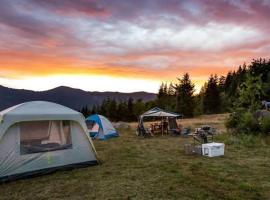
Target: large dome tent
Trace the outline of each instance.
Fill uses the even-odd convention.
[[[114,137],[118,137],[119,135],[115,128],[113,126],[111,122],[105,117],[101,115],[95,114],[86,118],[86,123],[89,130],[89,133],[91,137],[96,139],[105,140]]]
[[[39,174],[47,173],[58,169],[67,168],[72,168],[91,165],[98,164],[95,149],[87,132],[87,128],[82,114],[64,106],[50,102],[38,101],[34,101],[17,105],[0,112],[0,181],[7,181]]]

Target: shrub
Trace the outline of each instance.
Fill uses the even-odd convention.
[[[249,134],[250,133],[258,133],[259,130],[260,132],[260,128],[258,123],[250,112],[245,112],[240,119],[237,126],[237,129],[241,132]]]
[[[227,120],[226,119],[225,126],[228,128],[232,129],[237,128],[239,122],[242,117],[243,113],[244,112],[237,111],[232,113],[231,113]]]
[[[250,112],[245,112],[242,110],[237,110],[237,111],[231,114],[227,120],[225,124],[227,128],[231,129],[234,132],[238,134],[242,133],[247,134],[256,134],[260,131],[260,127],[258,123]]]
[[[266,134],[270,134],[270,117],[266,117],[261,120],[261,125],[260,123],[262,133]]]

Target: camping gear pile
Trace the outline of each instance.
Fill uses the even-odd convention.
[[[66,169],[98,164],[96,153],[94,146],[88,132],[83,115],[80,113],[64,106],[53,103],[41,101],[34,101],[17,105],[0,112],[0,182],[51,172],[58,169]]]
[[[215,143],[214,140],[214,134],[216,133],[216,129],[215,129],[208,125],[204,125],[204,126],[195,129],[195,131],[192,135],[193,140],[193,144],[188,143],[184,145],[184,149],[185,153],[190,155],[192,154],[196,154],[203,155],[211,157],[224,155],[224,146],[226,146],[222,143]]]
[[[146,137],[149,136],[153,136],[159,134],[163,135],[166,134],[180,134],[181,130],[178,125],[176,119],[177,121],[177,117],[179,117],[182,115],[176,113],[168,112],[156,107],[144,113],[139,117],[139,121],[137,129],[137,135]],[[145,118],[158,120],[161,122],[156,122],[150,125],[150,128],[146,128],[144,125],[144,119],[147,119]]]
[[[193,136],[194,143],[199,142],[197,143],[204,144],[202,143],[207,143],[211,140],[213,143],[213,138],[216,131],[215,129],[207,125],[205,125],[199,128],[196,128],[194,133]]]

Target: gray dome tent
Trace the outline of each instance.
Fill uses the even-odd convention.
[[[5,181],[38,174],[50,172],[57,169],[64,168],[71,168],[88,165],[97,164],[96,152],[91,140],[87,132],[87,128],[82,114],[78,112],[58,104],[40,101],[34,101],[25,103],[12,107],[0,112],[0,181]]]

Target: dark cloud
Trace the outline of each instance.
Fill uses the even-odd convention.
[[[150,23],[158,18],[162,17],[171,22],[179,26],[179,20],[185,24],[198,24],[203,25],[210,22],[239,24],[239,23],[260,28],[269,28],[270,9],[270,5],[267,0],[187,0],[109,0],[37,0],[27,0],[28,3],[58,15],[71,16],[92,17],[102,20],[107,20],[111,23],[116,23],[119,21],[127,21],[135,23],[142,23],[137,19],[141,19]]]
[[[29,2],[33,4],[50,10],[59,14],[71,15],[82,14],[90,16],[97,16],[101,15],[101,16],[106,14],[106,11],[104,6],[100,4],[100,1],[90,0],[64,0],[58,1],[60,0],[37,0],[39,1],[33,0],[29,0]]]
[[[234,0],[236,1],[228,0],[217,1],[213,0],[206,0],[206,4],[202,6],[205,14],[210,20],[215,21],[219,23],[231,23],[248,26],[260,28],[270,28],[269,18],[270,20],[270,4],[265,1],[261,0],[257,1],[258,0]]]
[[[210,22],[239,24],[239,23],[260,28],[266,28],[270,27],[269,18],[270,20],[270,4],[265,0],[205,0],[123,0],[37,0],[28,0],[24,1],[25,7],[16,8],[17,0],[12,1],[2,0],[0,7],[0,22],[13,27],[25,33],[31,33],[34,35],[43,35],[56,28],[51,22],[38,19],[29,13],[24,15],[20,9],[27,9],[27,6],[31,8],[33,13],[37,12],[34,8],[42,9],[46,11],[48,15],[51,13],[62,16],[94,17],[101,20],[107,20],[111,23],[116,23],[120,20],[129,21],[135,23],[140,23],[145,22],[145,24],[154,23],[156,19],[162,17],[169,22],[180,25],[185,24],[198,24],[203,25]]]
[[[36,8],[25,1],[17,1],[1,0],[0,9],[0,22],[1,28],[0,39],[6,39],[10,38],[6,43],[14,42],[14,35],[16,35],[18,40],[16,43],[21,44],[27,45],[28,51],[42,51],[43,48],[51,50],[48,52],[42,52],[45,53],[52,53],[52,48],[60,47],[69,47],[84,46],[86,43],[77,38],[73,31],[68,24],[64,23],[60,20],[56,20],[53,18],[48,18],[44,13],[40,13]],[[11,50],[15,45],[10,45]],[[60,52],[59,49],[55,51]]]
[[[30,15],[23,14],[12,5],[11,1],[4,1],[2,0],[0,7],[0,23],[12,28],[24,35],[26,35],[30,37],[43,36],[47,36],[47,29],[48,31],[51,29],[50,25],[39,20],[34,18]]]

